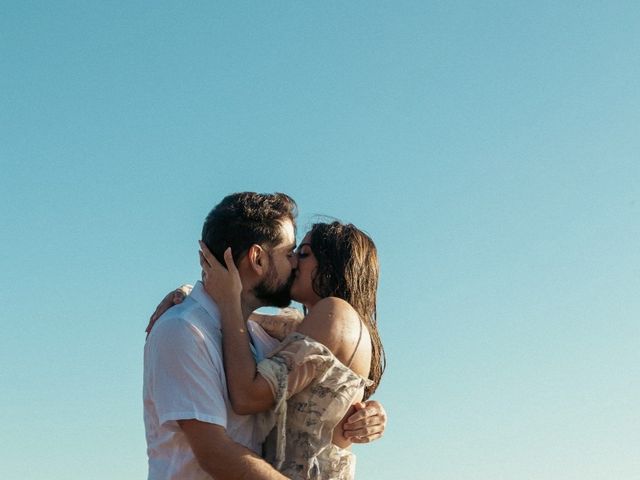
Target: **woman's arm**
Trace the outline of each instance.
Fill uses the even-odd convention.
[[[188,284],[184,284],[175,290],[167,294],[158,305],[150,318],[148,325],[145,330],[148,336],[155,323],[163,313],[173,306],[182,302],[186,296],[190,294],[193,287]]]
[[[201,265],[203,269],[203,281],[207,292],[217,304],[221,314],[223,353],[224,362],[230,401],[235,412],[242,415],[255,413],[268,410],[274,406],[275,398],[269,383],[257,372],[256,363],[251,352],[250,340],[242,310],[241,299],[242,283],[237,269],[233,261],[230,247],[225,251],[224,258],[228,269],[224,268],[210,252],[205,244],[201,242]]]
[[[294,331],[303,319],[304,318],[302,312],[294,308],[284,308],[279,311],[279,313],[273,315],[269,314],[252,313],[248,318],[259,325],[271,336],[281,341],[289,334]]]
[[[354,405],[336,428],[336,430],[342,430],[334,435],[334,443],[346,446],[348,444],[338,438],[343,437],[354,443],[368,443],[382,437],[386,428],[387,416],[382,404],[374,400],[368,400]],[[262,326],[271,336],[284,338],[293,324],[297,326],[302,319],[300,311],[293,312],[287,312],[285,320],[286,330],[282,330],[283,324],[274,325],[271,329],[267,327],[276,320],[269,315],[252,314],[249,318]],[[157,319],[169,308],[180,303],[190,293],[192,286],[186,284],[167,294],[158,306],[151,318],[147,330],[147,334]],[[296,312],[300,313],[300,317],[294,320],[289,324],[289,316]],[[275,315],[277,319],[281,315]]]

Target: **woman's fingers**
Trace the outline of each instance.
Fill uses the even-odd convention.
[[[232,250],[230,247],[224,251],[222,263],[213,255],[204,243],[201,241],[199,242],[201,249],[199,253],[202,270],[202,279],[206,289],[209,294],[214,300],[222,302],[227,298],[235,298],[235,294],[241,292],[242,286],[239,273],[233,259]]]
[[[155,323],[161,315],[165,313],[169,308],[182,302],[188,294],[184,288],[188,287],[190,293],[191,286],[184,285],[179,288],[167,294],[156,308],[154,312],[151,316],[147,327],[145,331],[149,334]]]
[[[206,260],[204,256],[202,251],[199,251],[199,258],[200,264],[203,269],[206,267],[209,267],[209,265]]]
[[[220,262],[210,251],[204,242],[199,241],[200,247],[200,265],[209,273],[223,272],[225,270]],[[224,253],[224,260],[228,271],[231,273],[235,273],[237,269],[233,260],[231,247],[228,247]]]
[[[200,241],[199,240],[200,252],[201,257],[207,265],[213,267],[216,263],[220,263],[217,261],[204,242]]]
[[[239,301],[242,288],[241,278],[233,260],[232,249],[228,248],[224,251],[222,263],[214,256],[203,242],[199,241],[200,249],[199,254],[202,271],[202,280],[206,291],[213,300],[220,305],[231,302]]]
[[[224,254],[224,258],[227,269],[231,274],[233,274],[237,273],[237,268],[234,262],[231,247],[229,247],[225,250]]]
[[[200,260],[200,264],[206,274],[212,273],[213,274],[220,274],[225,272],[222,264],[217,259],[209,250],[204,242],[200,241],[199,242],[201,250],[199,252]],[[234,275],[238,273],[237,268],[234,261],[231,247],[228,247],[224,253],[224,262],[226,266],[226,269],[229,273]]]

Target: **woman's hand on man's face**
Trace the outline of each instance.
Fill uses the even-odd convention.
[[[221,264],[202,241],[200,241],[200,264],[202,268],[202,280],[206,291],[219,307],[224,307],[230,305],[237,305],[240,301],[240,296],[243,288],[239,273],[233,259],[231,248],[227,248],[224,253],[224,259],[226,267]]]

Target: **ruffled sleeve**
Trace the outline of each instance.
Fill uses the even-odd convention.
[[[286,435],[287,399],[310,384],[317,377],[320,372],[329,368],[332,362],[332,354],[326,347],[298,333],[294,333],[287,336],[277,349],[269,354],[267,358],[258,363],[257,370],[269,384],[275,400],[274,418],[269,418],[269,421],[274,421],[276,429],[276,448],[274,465],[276,469],[280,468],[285,457]]]
[[[269,335],[281,341],[285,339],[288,335],[294,331],[304,318],[302,312],[294,308],[289,307],[280,310],[277,314],[268,314],[252,313],[249,319],[260,325]]]
[[[275,399],[274,411],[276,431],[276,445],[274,467],[280,468],[285,457],[287,409],[287,400],[313,383],[322,383],[322,388],[336,392],[345,390],[346,384],[352,384],[350,392],[367,384],[367,380],[357,376],[343,366],[338,370],[349,372],[350,382],[345,382],[345,375],[336,375],[336,366],[339,362],[327,347],[320,343],[299,333],[295,332],[286,337],[282,343],[262,361],[257,364],[258,371],[269,384]],[[352,399],[344,399],[350,402]]]

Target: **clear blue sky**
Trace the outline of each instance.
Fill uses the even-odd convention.
[[[205,214],[226,194],[239,190],[286,191],[300,203],[300,236],[316,215],[330,215],[359,225],[377,241],[382,267],[378,315],[389,364],[378,395],[391,417],[384,440],[357,448],[360,479],[496,480],[640,479],[640,91],[640,6],[636,1],[586,2],[149,2],[13,1],[0,7],[0,241],[1,392],[0,477],[8,480],[145,479],[146,461],[141,399],[143,329],[156,303],[175,285],[198,278],[197,241]]]

